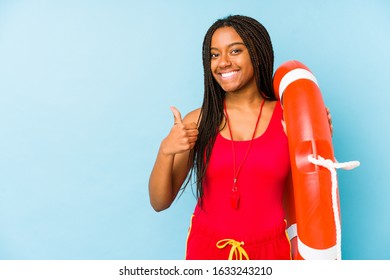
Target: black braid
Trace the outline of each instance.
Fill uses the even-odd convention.
[[[196,175],[196,196],[201,199],[199,201],[202,206],[203,188],[203,182],[213,146],[220,126],[223,120],[223,103],[225,92],[215,80],[211,72],[211,56],[210,49],[212,36],[217,29],[223,27],[233,27],[242,39],[248,50],[254,70],[254,74],[259,92],[268,100],[276,100],[272,84],[274,57],[273,49],[270,37],[264,26],[254,19],[249,17],[238,15],[234,15],[218,20],[210,27],[205,36],[202,50],[204,74],[204,97],[199,120],[199,132],[198,139],[194,148],[191,152],[190,159],[193,160],[193,167],[188,178],[187,185],[194,172]]]

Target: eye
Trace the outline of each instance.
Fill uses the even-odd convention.
[[[211,58],[214,59],[212,58],[216,58],[220,55],[216,53],[211,53]]]
[[[230,52],[233,54],[237,54],[241,53],[241,50],[239,49],[234,49]]]

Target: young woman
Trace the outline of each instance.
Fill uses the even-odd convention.
[[[205,83],[205,89],[202,107],[191,112],[182,118],[180,113],[175,107],[171,107],[174,117],[174,124],[168,135],[161,143],[157,158],[150,177],[149,188],[151,205],[157,211],[161,211],[169,207],[176,197],[181,188],[187,185],[191,177],[196,179],[198,201],[191,219],[187,242],[186,259],[291,259],[291,247],[286,231],[286,212],[283,206],[283,197],[290,183],[290,164],[287,139],[283,126],[283,114],[281,106],[273,91],[272,83],[274,58],[272,44],[268,33],[262,24],[250,17],[235,15],[216,21],[206,33],[203,44],[203,60]]]

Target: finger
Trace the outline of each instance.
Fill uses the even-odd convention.
[[[187,132],[186,137],[191,140],[195,140],[196,141],[198,137],[198,133],[188,133]]]
[[[330,124],[330,129],[331,137],[333,137],[333,126],[334,125]]]
[[[187,136],[198,136],[199,133],[197,129],[190,129],[192,130],[187,130],[186,133]]]
[[[189,132],[193,133],[194,132],[198,132],[198,130],[197,126],[193,123],[183,123],[183,125],[184,129],[185,129]]]
[[[176,107],[172,106],[170,108],[173,113],[174,117],[174,124],[183,123],[181,115],[179,111]]]
[[[330,111],[331,110],[327,107],[325,107],[327,115],[328,121],[329,123],[331,136],[333,136],[333,130],[332,117]]]
[[[331,116],[330,109],[327,107],[325,107],[327,116],[329,120],[331,120]]]
[[[190,144],[195,144],[197,140],[197,137],[190,137],[189,136],[188,141]]]
[[[284,131],[287,135],[286,127],[286,124],[284,120],[281,120],[281,123]]]
[[[194,122],[189,122],[191,123],[186,123],[185,126],[186,129],[196,129],[197,131],[198,127],[197,124]]]

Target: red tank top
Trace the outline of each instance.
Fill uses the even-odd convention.
[[[254,139],[249,153],[241,168],[237,183],[240,195],[240,201],[238,209],[234,209],[231,205],[231,191],[233,184],[233,157],[231,140],[226,139],[218,132],[208,167],[205,175],[204,186],[203,209],[198,204],[194,211],[198,224],[202,224],[217,232],[250,238],[280,226],[284,219],[284,211],[282,206],[283,196],[290,168],[287,138],[281,125],[282,113],[281,104],[277,102],[270,121],[266,130],[262,135]],[[236,166],[240,165],[251,141],[235,141]]]

